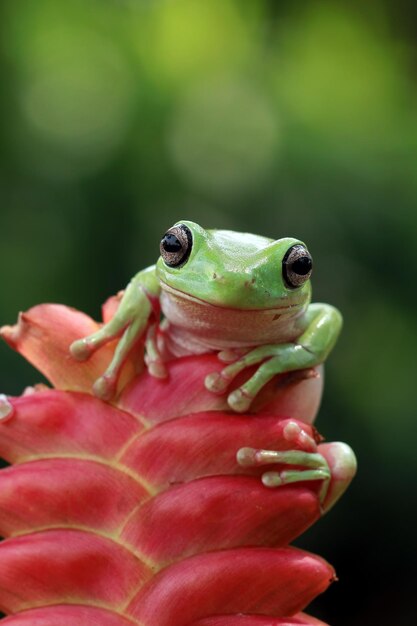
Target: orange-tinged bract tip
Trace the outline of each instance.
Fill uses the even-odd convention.
[[[20,313],[19,318],[18,324],[13,326],[9,325],[5,325],[0,328],[0,337],[11,347],[15,350],[17,344],[19,335],[19,331],[21,324],[22,318]]]
[[[137,353],[132,352],[116,388],[112,380],[100,378],[113,356],[114,342],[94,352],[85,362],[72,358],[68,346],[99,329],[99,325],[81,312],[58,305],[40,305],[19,316],[18,325],[2,327],[1,336],[44,374],[55,388],[30,388],[19,399],[0,395],[0,456],[12,464],[0,472],[0,534],[6,539],[0,543],[0,610],[8,614],[4,626],[254,626],[326,626],[300,611],[335,578],[333,569],[323,559],[287,545],[322,515],[321,480],[303,481],[273,489],[264,487],[261,478],[266,471],[283,471],[286,465],[264,463],[269,454],[263,451],[318,453],[317,434],[312,425],[321,395],[322,380],[319,367],[316,376],[277,376],[260,394],[248,413],[231,412],[225,396],[212,394],[203,383],[210,373],[220,372],[222,365],[215,354],[179,358],[169,363],[164,378],[137,371]],[[343,463],[338,454],[340,444],[323,444],[323,454],[334,474],[325,505],[329,507],[341,493],[343,480],[353,471],[346,448]],[[120,298],[109,299],[103,308],[106,320],[113,316]],[[95,393],[111,403],[91,394],[96,380]]]
[[[114,343],[101,348],[85,362],[79,362],[71,356],[70,347],[73,342],[97,330],[100,326],[86,315],[78,311],[62,305],[50,304],[42,304],[34,307],[25,313],[19,315],[18,323],[14,326],[6,326],[1,329],[1,335],[9,345],[23,356],[39,370],[50,382],[55,388],[84,391],[90,393],[93,383],[106,368],[111,359],[115,347]],[[120,390],[133,376],[135,371],[131,361],[125,364],[120,382]]]

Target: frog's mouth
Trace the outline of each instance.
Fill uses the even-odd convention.
[[[193,353],[200,353],[231,348],[252,346],[291,341],[300,334],[300,327],[307,304],[298,301],[266,308],[243,308],[209,302],[172,287],[161,281],[161,305],[163,313],[169,324],[171,341],[181,346],[182,354],[190,353],[190,345]]]
[[[286,303],[269,307],[256,307],[234,306],[227,304],[214,303],[197,297],[173,287],[160,279],[161,289],[177,298],[182,299],[194,304],[207,307],[213,307],[216,309],[228,310],[236,313],[240,311],[253,312],[264,312],[275,313],[274,319],[276,319],[282,315],[297,315],[297,313],[301,313],[306,307],[306,302],[302,301],[299,295],[293,297],[289,297]]]

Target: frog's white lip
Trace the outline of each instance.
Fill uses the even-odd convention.
[[[268,311],[273,312],[282,312],[282,313],[291,311],[296,312],[304,308],[304,303],[295,303],[286,305],[267,308],[238,308],[227,306],[223,306],[219,304],[214,304],[182,291],[169,285],[164,281],[159,279],[163,289],[168,292],[178,296],[186,300],[193,302],[197,304],[226,310],[240,311],[247,311],[264,312]]]

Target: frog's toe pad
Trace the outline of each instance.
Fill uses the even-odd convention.
[[[238,388],[231,393],[228,397],[228,404],[235,412],[242,413],[248,410],[252,402],[253,398],[246,392],[240,388]]]
[[[105,374],[101,378],[97,379],[93,386],[93,392],[95,396],[105,401],[113,399],[116,393],[117,384],[117,380],[115,376]]]
[[[233,362],[237,360],[238,359],[240,355],[234,350],[223,350],[218,353],[218,357],[220,361],[227,363]]]
[[[303,430],[297,422],[290,420],[285,426],[283,430],[283,434],[285,439],[292,444],[301,446],[301,448],[306,450],[310,450],[314,452],[318,449],[315,440],[304,429]]]
[[[88,340],[84,338],[73,342],[70,347],[70,352],[73,357],[79,361],[84,361],[89,358],[93,351],[92,345],[88,341]]]
[[[265,472],[262,476],[261,481],[262,479],[262,484],[266,487],[272,488],[280,486],[284,484],[285,482],[280,474],[281,473],[271,471],[269,472]]]
[[[210,391],[216,393],[221,393],[225,391],[230,381],[221,374],[222,373],[214,372],[206,376],[205,381],[205,387]]]
[[[238,450],[236,455],[236,459],[239,465],[243,467],[251,467],[256,465],[256,454],[257,450],[251,447],[243,447]]]
[[[168,374],[167,368],[165,366],[163,362],[159,361],[148,361],[147,366],[148,370],[151,376],[162,379],[167,378]]]

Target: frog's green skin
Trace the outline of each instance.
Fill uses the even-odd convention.
[[[95,395],[108,400],[114,395],[120,370],[131,348],[139,337],[144,336],[146,363],[151,374],[160,377],[168,376],[170,359],[184,355],[217,352],[220,359],[227,364],[220,373],[211,373],[204,382],[208,390],[223,394],[237,374],[249,366],[258,364],[258,368],[248,381],[228,395],[228,405],[236,412],[245,412],[261,388],[278,373],[313,367],[324,361],[333,347],[341,328],[341,315],[335,308],[326,304],[310,304],[311,294],[310,279],[298,288],[289,288],[284,280],[282,266],[284,257],[291,246],[303,243],[293,238],[274,240],[250,234],[218,230],[205,230],[193,222],[181,221],[192,233],[192,247],[188,259],[179,267],[169,267],[161,256],[155,265],[139,272],[127,286],[115,316],[97,332],[72,344],[70,353],[78,359],[85,359],[99,347],[121,334],[111,365],[94,386]],[[330,475],[326,459],[314,453],[258,451],[256,459],[244,448],[238,454],[239,464],[261,463],[264,453],[271,463],[270,455],[278,454],[277,462],[305,466],[307,471],[269,472],[264,475],[264,485],[273,486],[298,480],[322,480],[328,486]],[[153,310],[151,299],[158,299],[165,319],[150,324]],[[355,462],[353,451],[346,462],[351,476]]]
[[[217,393],[224,392],[237,374],[250,365],[259,364],[257,371],[247,382],[228,396],[229,407],[238,412],[245,412],[261,388],[278,373],[312,367],[324,361],[333,347],[342,325],[341,314],[328,304],[310,304],[311,294],[310,279],[298,288],[288,288],[282,276],[282,261],[289,248],[303,242],[290,238],[275,240],[250,234],[216,230],[205,230],[194,222],[182,221],[191,231],[193,241],[190,255],[183,265],[170,268],[160,256],[156,264],[139,272],[129,284],[113,319],[94,334],[71,345],[71,352],[77,359],[87,358],[97,348],[123,332],[110,367],[95,384],[94,391],[99,397],[110,399],[114,393],[120,368],[133,344],[147,329],[146,346],[146,361],[151,374],[162,377],[167,375],[167,361],[179,356],[217,351],[222,362],[234,361],[220,372],[209,375],[205,382],[207,389]],[[149,298],[159,298],[164,317],[162,338],[156,339],[156,327],[147,325],[153,309]]]

